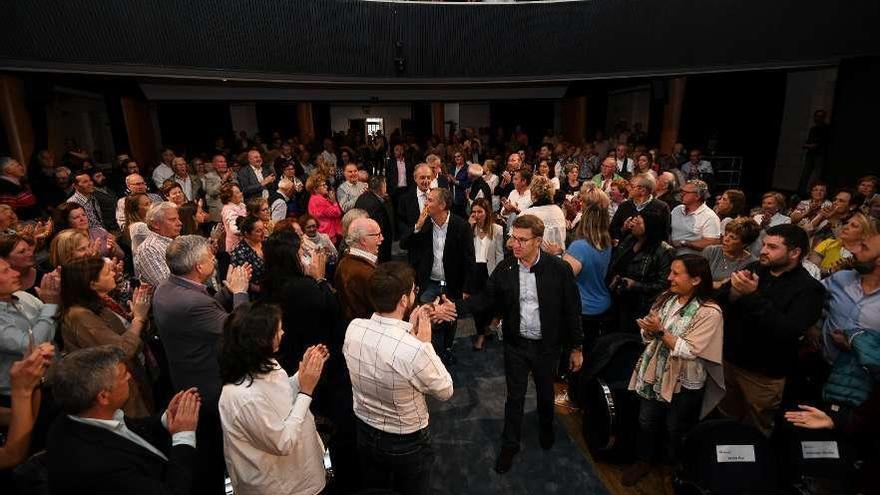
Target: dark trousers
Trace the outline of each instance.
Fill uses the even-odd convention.
[[[537,409],[539,420],[539,426],[542,432],[553,433],[554,394],[553,379],[558,354],[557,350],[544,350],[540,340],[530,340],[519,337],[504,339],[504,364],[507,389],[507,397],[505,407],[505,420],[502,438],[502,447],[519,449],[525,398],[529,373],[531,373],[535,384],[537,396]]]
[[[195,462],[191,494],[220,495],[225,494],[225,464],[223,448],[222,430],[217,403],[211,407],[207,404],[202,405],[199,412],[199,419],[196,432],[196,442],[198,454]]]
[[[357,448],[361,463],[361,471],[364,477],[364,489],[373,488],[391,490],[402,495],[427,495],[430,491],[430,476],[434,458],[429,427],[409,434],[392,434],[374,428],[357,419]]]
[[[450,351],[453,345],[457,329],[457,321],[433,324],[432,329],[432,340],[436,352],[442,356],[444,352]],[[429,280],[421,290],[419,301],[422,303],[430,303],[440,296],[440,286],[438,281]]]
[[[674,394],[671,403],[641,398],[640,402],[639,419],[640,432],[637,438],[637,456],[639,460],[646,462],[655,462],[662,453],[663,441],[663,434],[667,436],[666,445],[668,460],[673,463],[677,461],[682,438],[699,420],[703,396],[703,389],[693,390],[682,388],[679,392]]]

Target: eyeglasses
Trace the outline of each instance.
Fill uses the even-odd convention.
[[[382,236],[382,233],[380,232],[376,233],[369,233],[365,235],[368,237],[372,237],[370,236],[377,237]]]
[[[532,240],[537,238],[538,237],[522,238],[514,236],[511,236],[510,239],[513,242],[519,245],[522,245]]]

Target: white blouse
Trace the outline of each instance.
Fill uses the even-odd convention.
[[[276,363],[277,368],[267,374],[256,376],[250,385],[246,379],[242,384],[225,384],[219,402],[219,408],[224,440],[224,456],[235,493],[243,495],[262,494],[268,495],[283,494],[315,495],[325,487],[326,479],[323,463],[324,446],[316,430],[314,417],[309,410],[311,396],[299,393],[299,373],[291,377]]]

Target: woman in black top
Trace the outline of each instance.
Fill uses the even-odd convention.
[[[667,278],[674,253],[672,248],[665,241],[667,234],[663,215],[658,211],[645,209],[631,220],[630,234],[622,240],[614,250],[609,270],[610,287],[617,309],[619,331],[635,333],[639,330],[634,320],[645,316],[656,298],[668,285]]]

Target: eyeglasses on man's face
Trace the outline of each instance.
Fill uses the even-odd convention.
[[[532,240],[536,239],[538,237],[530,237],[526,238],[514,236],[511,236],[510,239],[512,242],[517,244],[521,246]]]

